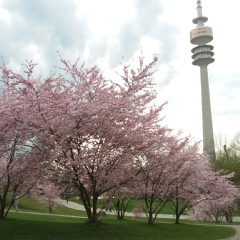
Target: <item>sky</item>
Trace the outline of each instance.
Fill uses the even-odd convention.
[[[106,78],[118,80],[119,65],[123,61],[134,65],[142,51],[148,61],[155,53],[159,54],[159,60],[156,66],[157,71],[153,79],[156,84],[156,89],[158,93],[157,104],[169,101],[162,113],[165,117],[163,123],[176,131],[182,130],[184,135],[190,135],[197,141],[202,140],[201,98],[200,73],[199,67],[192,65],[191,50],[194,46],[190,44],[190,31],[196,27],[191,20],[197,16],[197,0],[45,0],[0,0],[0,54],[5,62],[9,62],[10,66],[19,72],[25,60],[32,60],[38,63],[37,71],[43,75],[55,70],[54,66],[60,66],[58,51],[62,57],[73,62],[78,58],[89,67],[98,64]],[[213,28],[213,40],[210,44],[214,46],[215,62],[208,66],[210,92],[214,134],[216,139],[225,139],[229,142],[240,129],[240,70],[238,57],[239,53],[240,34],[239,30],[240,16],[239,12],[240,4],[238,0],[221,1],[217,0],[202,0],[203,13],[209,20],[205,25]]]

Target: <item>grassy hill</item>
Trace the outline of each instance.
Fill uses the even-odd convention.
[[[35,200],[31,198],[25,197],[23,197],[19,199],[18,207],[19,205],[19,211],[28,212],[47,213],[49,213],[48,209],[40,203]],[[59,205],[53,210],[53,214],[67,215],[78,216],[86,217],[87,216],[85,211],[76,210],[68,208],[63,205]],[[12,210],[15,210],[13,205]]]
[[[87,222],[87,218],[73,218],[57,216],[54,214],[68,215],[73,216],[86,217],[86,212],[70,209],[64,206],[58,206],[54,211],[52,215],[39,215],[23,213],[24,212],[48,213],[48,210],[43,205],[30,198],[24,197],[19,200],[19,206],[20,212],[10,212],[8,218],[4,220],[0,220],[1,235],[0,240],[6,240],[10,239],[19,240],[36,240],[40,239],[51,240],[68,240],[66,239],[77,240],[108,240],[112,239],[117,240],[155,240],[159,239],[164,240],[215,240],[227,238],[232,236],[235,234],[235,230],[229,227],[218,225],[220,226],[197,224],[186,220],[182,220],[182,224],[176,225],[173,219],[157,219],[154,225],[148,225],[145,217],[135,221],[132,217],[127,217],[123,220],[117,220],[114,215],[108,215],[100,219],[100,224],[95,226],[90,225]]]

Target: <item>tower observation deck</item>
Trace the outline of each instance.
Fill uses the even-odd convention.
[[[193,19],[193,23],[198,25],[190,33],[190,42],[197,46],[192,49],[192,57],[193,61],[192,64],[200,67],[201,84],[202,106],[202,112],[203,134],[203,151],[207,153],[210,157],[213,162],[215,159],[215,147],[213,133],[212,117],[211,110],[210,95],[208,79],[208,72],[207,65],[214,62],[213,54],[213,46],[207,44],[213,40],[212,28],[204,25],[205,22],[207,22],[208,18],[203,16],[202,11],[201,1],[199,0],[197,2],[197,18]]]

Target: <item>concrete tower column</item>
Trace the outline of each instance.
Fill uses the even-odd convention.
[[[202,107],[202,115],[203,135],[203,148],[204,152],[206,152],[210,155],[212,159],[216,159],[215,152],[215,146],[213,134],[213,128],[211,110],[210,93],[208,79],[208,74],[207,65],[201,65],[200,67],[201,83],[201,87]]]

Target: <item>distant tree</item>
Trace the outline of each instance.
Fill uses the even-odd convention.
[[[31,196],[37,200],[39,202],[44,205],[48,209],[49,213],[52,213],[55,208],[59,205],[61,204],[60,193],[61,195],[61,190],[50,181],[49,180],[45,180],[38,184],[37,185],[34,189],[30,191],[30,196]]]
[[[233,185],[228,179],[232,175],[226,176],[221,176],[223,175],[217,176],[217,174],[214,180],[215,181],[211,181],[210,188],[208,193],[204,195],[205,200],[201,202],[193,207],[193,212],[189,217],[200,222],[213,221],[218,222],[222,222],[224,218],[227,222],[231,222],[237,209],[236,200],[240,198],[240,193],[239,188]]]
[[[171,189],[172,193],[172,197],[169,203],[170,207],[174,211],[175,219],[175,223],[178,224],[182,214],[189,211],[194,206],[205,200],[207,193],[212,189],[209,189],[212,180],[215,179],[215,175],[211,168],[210,162],[209,158],[205,155],[199,153],[198,147],[199,143],[197,143],[182,150],[185,155],[185,158],[190,159],[187,161],[185,161],[181,168],[180,167],[176,173],[177,177]]]
[[[116,188],[112,190],[107,193],[107,198],[105,201],[106,205],[110,204],[108,203],[112,204],[117,217],[119,220],[123,219],[130,203],[134,198],[134,195],[132,189],[124,185],[124,186]]]
[[[143,206],[140,204],[136,206],[133,210],[133,214],[135,219],[138,219],[142,217],[143,213]]]
[[[223,147],[217,150],[216,155],[216,160],[213,165],[213,167],[216,171],[218,170],[222,170],[225,174],[232,173],[233,171],[234,174],[231,180],[237,185],[240,186],[240,150],[239,152],[240,146],[240,136],[239,131],[230,142],[229,147],[225,144],[220,147]]]
[[[236,134],[231,141],[230,144],[231,150],[232,148],[238,158],[240,158],[240,131],[236,133]]]
[[[181,176],[181,170],[184,166],[186,162],[188,162],[195,157],[196,152],[187,151],[188,145],[190,140],[187,138],[182,139],[175,136],[174,137],[166,134],[162,132],[160,135],[159,132],[156,136],[157,142],[149,147],[147,152],[146,150],[142,156],[141,154],[136,162],[140,169],[140,173],[137,178],[135,190],[136,194],[138,198],[142,199],[143,204],[143,209],[148,219],[148,224],[153,224],[156,219],[158,215],[166,204],[171,200],[176,193],[175,192],[178,180]],[[152,134],[152,138],[155,136]]]

